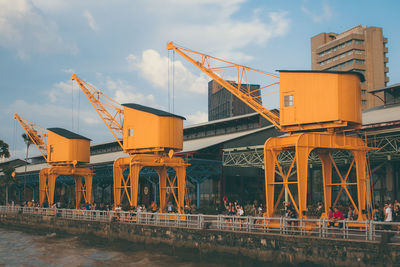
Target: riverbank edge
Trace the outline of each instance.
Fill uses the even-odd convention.
[[[272,262],[277,264],[286,263],[297,264],[305,262],[319,264],[326,266],[392,266],[400,264],[400,244],[385,244],[376,242],[318,238],[306,236],[292,236],[263,233],[234,232],[221,230],[176,228],[167,226],[155,226],[117,222],[80,221],[41,215],[30,216],[22,214],[0,214],[0,225],[25,228],[41,231],[58,232],[76,235],[91,235],[113,241],[122,240],[146,245],[170,247],[173,251],[183,251],[197,254],[201,257],[221,254],[239,257],[241,256],[261,262]]]

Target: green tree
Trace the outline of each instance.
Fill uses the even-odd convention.
[[[10,181],[12,185],[14,178],[13,180],[12,174],[14,171],[14,169],[13,168],[9,166],[6,166],[2,168],[2,172],[0,175],[0,185],[3,186],[5,185],[6,187],[6,203],[8,203],[8,187],[10,183]],[[0,158],[10,158],[9,145],[2,140],[0,140]]]
[[[2,140],[0,140],[0,158],[9,158],[10,156],[9,149],[9,145]]]
[[[5,186],[6,190],[5,192],[6,194],[5,199],[6,201],[6,205],[8,202],[8,192],[9,186],[15,183],[20,183],[12,176],[14,176],[14,172],[15,170],[13,167],[9,166],[5,166],[2,170],[2,175],[0,175],[0,186]]]
[[[26,161],[25,165],[24,182],[24,200],[26,200],[26,179],[27,173],[26,175],[27,170],[28,158],[28,154],[30,145],[34,144],[33,143],[29,136],[25,133],[21,135],[26,145],[26,154],[25,161]]]

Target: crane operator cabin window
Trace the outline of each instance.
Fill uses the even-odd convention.
[[[133,136],[133,128],[130,128],[128,132],[128,136]]]
[[[289,107],[294,105],[294,96],[292,95],[288,95],[284,96],[284,105],[285,107]]]

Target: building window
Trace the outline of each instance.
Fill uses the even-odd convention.
[[[361,103],[362,101],[362,105],[366,105],[367,101],[368,100],[362,100]]]
[[[366,94],[366,90],[364,89],[362,89],[361,92],[362,95],[365,95]]]
[[[362,40],[355,39],[354,42],[355,40],[355,44],[362,44],[365,42]]]
[[[130,128],[128,131],[128,136],[133,136],[133,128]]]
[[[294,105],[294,96],[292,95],[288,95],[284,96],[284,105],[285,107],[289,107]]]
[[[355,60],[355,64],[363,65],[365,62],[364,60],[356,59]]]

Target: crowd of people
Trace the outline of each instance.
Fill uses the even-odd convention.
[[[235,202],[228,201],[228,198],[224,197],[223,200],[223,207],[222,214],[229,216],[252,216],[254,217],[263,216],[264,209],[262,204],[261,202],[258,206],[258,202],[256,201],[252,204],[251,208],[250,208],[246,210],[242,204],[241,205],[239,201],[233,201]]]
[[[374,209],[373,214],[373,220],[377,221],[392,222],[400,222],[400,204],[396,199],[393,203],[391,202],[386,202],[384,205],[379,208]]]
[[[260,217],[264,215],[265,210],[262,203],[258,204],[257,200],[251,205],[244,206],[238,201],[228,201],[228,198],[224,197],[220,213],[229,216],[247,216]],[[393,202],[387,202],[382,206],[378,205],[373,211],[372,218],[375,221],[386,222],[400,222],[400,203],[396,200]],[[112,204],[97,203],[81,205],[80,209],[84,210],[117,211],[146,212],[158,212],[159,208],[154,201],[149,205],[140,204],[136,208],[116,206],[115,208]],[[356,209],[354,209],[352,205],[346,207],[342,206],[330,207],[327,216],[330,225],[338,225],[338,221],[346,220],[351,221],[357,220],[359,215]],[[284,202],[284,209],[283,213],[285,218],[292,219],[296,219],[298,216],[296,210],[290,202]],[[313,216],[308,216],[318,218],[324,211],[323,204],[319,202],[315,208],[308,207],[313,210],[312,212]],[[33,200],[17,204],[12,203],[12,205],[30,207],[39,207],[39,203]],[[169,201],[166,207],[166,212],[171,213],[178,212],[176,205],[174,205]],[[194,204],[190,206],[185,204],[184,211],[187,214],[196,213],[196,207]],[[68,208],[61,205],[60,201],[53,204],[52,208]]]

